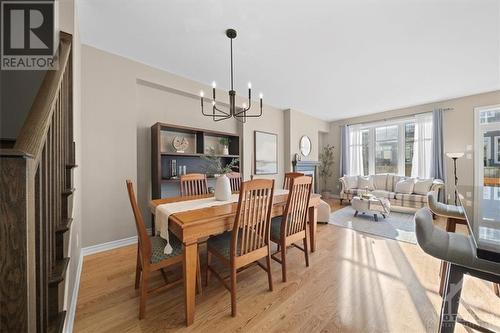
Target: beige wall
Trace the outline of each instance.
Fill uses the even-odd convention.
[[[458,161],[458,175],[460,183],[464,185],[469,185],[473,184],[474,170],[473,150],[467,151],[467,146],[471,146],[474,150],[474,109],[476,107],[492,105],[500,103],[500,91],[491,92],[436,102],[364,116],[337,121],[330,124],[330,132],[324,141],[324,144],[332,144],[338,149],[335,149],[335,172],[330,182],[330,187],[334,193],[339,193],[340,187],[338,180],[339,176],[340,150],[340,126],[346,124],[362,123],[387,119],[429,111],[431,111],[435,108],[453,108],[453,110],[445,111],[443,120],[444,126],[443,130],[444,148],[444,152],[464,152],[471,155],[469,160],[466,156]],[[448,184],[453,181],[453,172],[451,160],[445,158],[445,172]]]
[[[135,227],[125,188],[125,179],[132,179],[137,188],[138,201],[148,225],[150,216],[147,206],[151,196],[150,163],[151,159],[150,136],[150,126],[157,122],[162,122],[240,134],[242,151],[242,172],[245,180],[250,179],[253,174],[254,130],[260,130],[278,134],[279,156],[279,174],[259,177],[273,178],[281,186],[286,165],[284,151],[290,140],[285,135],[284,111],[264,104],[263,117],[250,119],[243,125],[232,119],[216,123],[201,114],[198,94],[201,89],[208,93],[211,88],[204,85],[105,51],[83,45],[82,50],[82,106],[84,111],[82,117],[83,144],[82,148],[83,214],[83,243],[84,247],[129,237],[136,235]],[[308,124],[307,131],[314,141],[318,134]],[[302,134],[301,126],[296,126],[292,132],[294,138]],[[298,116],[304,121],[308,117],[301,114]],[[218,96],[225,96],[226,92],[220,91]],[[238,104],[242,103],[243,99],[238,98]]]
[[[296,110],[289,109],[285,111],[285,115],[289,127],[288,134],[289,148],[286,156],[287,164],[285,170],[290,172],[292,169],[292,161],[295,153],[300,153],[299,144],[302,136],[307,135],[311,141],[311,152],[307,157],[301,156],[302,160],[314,161],[318,161],[320,150],[320,145],[319,141],[320,135],[329,132],[329,123],[325,121],[315,118]]]

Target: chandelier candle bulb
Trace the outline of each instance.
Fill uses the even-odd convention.
[[[204,92],[202,91],[200,91],[200,97],[204,98],[202,97],[204,97]]]
[[[251,89],[252,85],[251,86],[251,82],[248,82],[248,89]]]

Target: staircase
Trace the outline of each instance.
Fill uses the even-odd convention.
[[[59,48],[59,69],[55,71],[48,71],[24,124],[16,140],[2,140],[0,152],[0,332],[62,332],[66,314],[63,310],[66,272],[70,258],[66,257],[68,245],[66,235],[71,228],[73,195],[72,173],[75,166],[75,147],[73,139],[73,110],[72,63],[71,59],[72,35],[61,32]]]

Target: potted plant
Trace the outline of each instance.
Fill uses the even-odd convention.
[[[228,201],[231,196],[231,188],[229,179],[226,174],[233,172],[233,168],[237,167],[239,163],[239,159],[237,158],[232,159],[231,161],[224,166],[223,165],[221,158],[211,155],[206,155],[201,157],[204,159],[207,166],[207,173],[216,176],[216,182],[214,195],[216,200],[221,201]]]
[[[328,144],[328,145],[324,146],[319,156],[320,162],[319,171],[319,175],[322,181],[323,181],[323,185],[321,194],[323,198],[327,199],[331,197],[331,192],[327,188],[327,183],[328,179],[333,175],[334,155],[334,146]]]
[[[219,142],[222,148],[221,150],[221,154],[224,155],[229,155],[229,138],[227,137],[221,137],[219,140]]]

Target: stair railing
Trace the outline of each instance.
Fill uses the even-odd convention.
[[[59,70],[48,71],[36,96],[32,107],[12,148],[0,149],[0,331],[17,332],[61,332],[65,321],[64,300],[64,280],[69,260],[66,256],[67,245],[64,239],[64,233],[69,230],[72,220],[72,170],[75,166],[73,134],[73,79],[71,54],[72,42],[71,35],[61,32],[59,47]]]

